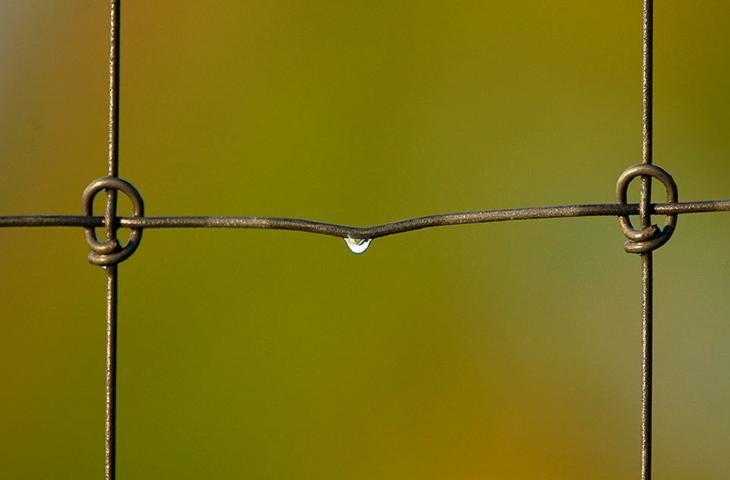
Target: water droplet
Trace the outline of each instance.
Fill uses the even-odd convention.
[[[368,238],[360,239],[356,239],[348,237],[345,237],[344,240],[351,252],[357,254],[361,254],[365,252],[368,248],[372,240],[372,239]]]

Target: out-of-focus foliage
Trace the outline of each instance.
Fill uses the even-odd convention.
[[[120,267],[119,388],[119,478],[382,479],[612,479],[636,476],[639,462],[639,260],[622,252],[623,237],[614,218],[593,218],[444,228],[376,240],[364,256],[351,255],[341,240],[289,232],[243,231],[148,231],[136,255]],[[622,169],[640,160],[640,1],[237,1],[197,2],[125,0],[123,7],[121,173],[143,192],[149,215],[282,215],[361,225],[438,212],[612,200],[615,181]],[[0,230],[0,479],[98,479],[102,469],[104,394],[104,279],[100,270],[85,263],[86,245],[79,229]],[[107,1],[7,0],[0,3],[0,214],[78,212],[82,188],[106,171]],[[728,216],[681,216],[674,239],[656,254],[655,472],[664,480],[728,477],[730,384],[727,369],[730,354]],[[730,9],[726,2],[670,0],[656,5],[656,162],[674,174],[685,200],[729,197]]]

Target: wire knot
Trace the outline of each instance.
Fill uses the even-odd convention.
[[[641,254],[650,252],[664,245],[672,236],[676,227],[677,214],[668,214],[665,221],[665,225],[662,229],[655,224],[639,229],[634,227],[628,215],[619,215],[619,222],[623,232],[627,239],[624,245],[625,252]],[[657,178],[665,186],[667,202],[674,203],[678,202],[678,189],[673,177],[665,170],[653,164],[637,164],[626,169],[619,178],[616,189],[617,202],[622,205],[626,205],[629,185],[633,179],[639,176],[647,176]],[[647,214],[651,216],[651,208]]]
[[[116,213],[116,207],[107,210],[103,220],[107,231],[108,241],[100,242],[96,235],[94,227],[85,227],[85,234],[86,240],[91,250],[88,257],[90,263],[95,265],[106,266],[118,264],[131,256],[139,245],[143,232],[141,228],[132,228],[128,242],[122,246],[116,235],[117,220]],[[114,176],[107,176],[95,180],[84,190],[82,197],[82,206],[84,215],[93,217],[93,201],[99,191],[104,190],[109,193],[119,191],[125,194],[133,203],[133,217],[144,217],[144,204],[140,193],[131,183]],[[113,200],[116,202],[116,195]]]

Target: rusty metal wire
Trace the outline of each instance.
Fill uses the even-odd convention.
[[[634,170],[642,175],[640,198],[640,220],[643,231],[652,230],[652,237],[632,241],[636,249],[627,248],[627,252],[641,253],[642,269],[641,280],[642,296],[641,307],[642,329],[641,407],[641,480],[650,480],[652,463],[652,419],[653,391],[653,250],[665,244],[674,231],[676,217],[669,216],[664,231],[652,227],[649,206],[651,199],[651,177],[657,175],[666,186],[668,200],[677,201],[678,194],[676,184],[670,175],[661,169],[652,169],[653,149],[653,0],[643,0],[642,19],[642,165]],[[626,235],[627,229],[622,217],[621,226]],[[619,181],[630,176],[634,173],[624,174]]]
[[[92,250],[89,256],[90,263],[101,265],[106,269],[107,281],[106,384],[105,439],[105,480],[112,480],[116,479],[116,410],[117,396],[116,392],[117,378],[117,312],[118,272],[117,263],[129,257],[137,247],[141,238],[142,230],[133,230],[127,245],[122,248],[116,237],[117,224],[113,220],[116,216],[117,190],[122,189],[134,200],[135,214],[143,214],[143,209],[141,197],[131,184],[115,182],[119,167],[119,108],[120,86],[121,24],[121,0],[110,0],[109,90],[108,148],[108,177],[110,181],[91,184],[82,195],[86,215],[91,215],[94,195],[102,188],[107,189],[107,198],[105,218],[106,244],[100,244],[96,239],[93,229],[87,228],[86,233],[87,242]]]
[[[113,220],[119,227],[137,229],[194,228],[227,229],[261,229],[298,231],[345,238],[377,238],[427,228],[457,225],[527,220],[606,216],[619,218],[625,216],[639,214],[639,204],[617,204],[583,204],[457,212],[417,217],[388,223],[364,227],[342,225],[295,218],[252,216],[146,216],[118,217]],[[78,227],[85,228],[104,227],[107,221],[104,216],[82,215],[21,215],[17,216],[0,216],[0,228],[39,227]],[[674,216],[686,214],[730,211],[730,199],[700,201],[659,203],[650,205],[649,210],[651,214]]]
[[[292,218],[245,216],[144,216],[144,203],[141,195],[131,183],[119,178],[119,113],[121,0],[110,0],[109,101],[109,150],[107,175],[92,182],[82,194],[83,215],[36,215],[0,216],[0,228],[27,227],[83,227],[90,248],[89,261],[104,268],[106,272],[106,318],[107,322],[106,355],[105,480],[114,480],[116,473],[116,409],[118,264],[131,257],[140,245],[143,231],[147,229],[182,228],[290,230],[338,237],[368,242],[372,239],[432,227],[524,220],[608,216],[616,217],[627,240],[624,247],[627,252],[640,254],[642,263],[641,284],[642,359],[641,374],[641,480],[651,480],[652,423],[653,251],[666,244],[674,233],[679,215],[697,213],[730,211],[730,199],[683,202],[679,202],[676,182],[667,171],[653,164],[653,0],[642,0],[642,163],[628,168],[620,175],[616,188],[616,204],[586,204],[471,211],[425,216],[365,227],[357,227]],[[128,196],[133,203],[133,217],[118,217],[116,213],[117,194],[119,190]],[[651,182],[653,177],[662,182],[666,190],[666,203],[651,204]],[[639,203],[627,204],[627,193],[630,182],[638,176],[642,180]],[[93,200],[101,190],[108,196],[104,216],[93,215]],[[129,228],[131,233],[126,244],[122,245],[117,236],[118,228]],[[663,228],[651,223],[651,215],[664,215],[666,220]],[[98,240],[94,228],[104,227],[105,241]],[[633,227],[629,215],[639,215],[640,228]]]
[[[620,226],[628,240],[625,244],[626,253],[649,253],[665,244],[671,237],[676,227],[677,214],[666,214],[665,228],[661,229],[656,225],[652,225],[642,218],[642,229],[637,229],[633,227],[628,215],[623,215],[619,217]],[[666,189],[666,195],[669,202],[676,203],[678,199],[678,191],[676,183],[669,173],[661,168],[651,164],[639,164],[625,170],[619,178],[617,185],[617,201],[621,204],[626,203],[629,185],[632,179],[638,176],[647,177],[655,177],[663,183]],[[639,208],[640,217],[650,218],[651,213],[649,204],[643,208],[640,202]]]

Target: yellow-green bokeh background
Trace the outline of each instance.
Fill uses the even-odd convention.
[[[622,479],[639,477],[639,259],[622,252],[623,237],[614,218],[592,218],[450,227],[376,240],[366,255],[352,256],[339,239],[291,232],[148,230],[136,255],[120,267],[118,478],[123,479]],[[124,2],[120,174],[142,190],[149,215],[278,215],[360,225],[448,211],[571,203],[611,202],[618,173],[640,159],[640,1],[223,1],[128,0]],[[80,229],[3,229],[0,238],[0,479],[100,479],[103,467],[104,363],[104,276],[85,261],[87,249]],[[0,0],[0,214],[77,213],[83,187],[106,172],[107,2],[100,0]],[[655,474],[663,480],[718,478],[730,476],[730,324],[728,216],[718,214],[683,216],[671,243],[656,254]],[[667,1],[656,4],[656,162],[675,174],[683,200],[730,197],[730,7],[725,1]]]

